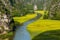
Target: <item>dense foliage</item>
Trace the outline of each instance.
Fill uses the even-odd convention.
[[[60,15],[59,17],[60,13],[60,0],[46,0],[45,4],[44,8],[45,6],[45,10],[48,10],[48,14],[47,15],[49,16],[46,16],[50,19],[53,19],[60,20]]]

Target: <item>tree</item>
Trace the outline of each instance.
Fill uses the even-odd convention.
[[[3,37],[2,36],[6,35],[6,34],[8,34],[8,32],[10,32],[11,30],[13,30],[13,27],[16,26],[14,25],[14,20],[13,20],[13,17],[11,16],[10,8],[8,7],[8,5],[6,7],[5,4],[2,2],[2,0],[0,0],[0,39],[2,39],[3,40]],[[3,35],[1,36],[1,35]],[[7,7],[7,8],[6,8]],[[5,36],[6,37],[6,36]]]
[[[60,8],[60,5],[59,5],[60,4],[60,0],[52,0],[50,6],[48,8],[49,8],[48,10],[49,10],[49,18],[51,18],[51,19],[57,19],[57,18],[59,19],[58,17],[60,15],[59,12],[60,9],[59,8]],[[59,14],[59,15],[58,15]],[[58,15],[58,16],[57,15]]]

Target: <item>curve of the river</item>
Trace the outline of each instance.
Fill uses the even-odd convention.
[[[25,22],[24,23],[23,25],[18,28],[17,28],[14,39],[12,40],[31,40],[30,34],[29,33],[26,28],[28,24],[29,24],[39,19],[41,15],[37,13],[37,16],[36,17]]]

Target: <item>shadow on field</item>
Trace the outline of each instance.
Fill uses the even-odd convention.
[[[60,30],[50,30],[52,31],[48,31],[41,33],[32,39],[33,40],[60,40]]]
[[[13,37],[14,39],[16,29],[20,27],[18,26],[24,25],[19,23],[20,22],[15,21],[14,25],[16,26],[13,26],[12,34],[11,34],[9,38],[8,36],[8,40],[13,40]]]

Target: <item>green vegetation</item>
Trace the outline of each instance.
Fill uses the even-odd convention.
[[[32,23],[27,26],[27,29],[30,33],[33,40],[35,40],[35,36],[36,36],[42,33],[47,31],[56,30],[60,29],[60,21],[56,20],[50,20],[46,19],[46,20],[42,18],[43,16],[41,18],[36,21]],[[36,16],[33,16],[37,14],[31,14],[33,15],[28,15],[21,17],[15,17],[14,20],[20,23],[22,23],[26,21],[35,17]],[[40,14],[44,15],[44,11],[38,11],[38,13],[42,13]],[[38,40],[38,37],[37,38]]]
[[[37,15],[35,14],[28,14],[28,15],[20,17],[14,17],[14,21],[16,21],[20,23],[20,24],[25,22],[35,17]]]
[[[39,20],[41,19],[37,20],[36,22],[29,24],[27,28],[31,34],[31,35],[33,39],[35,35],[36,36],[41,33],[46,31],[53,30],[60,29],[60,21],[56,20]]]
[[[0,36],[1,39],[4,39],[9,38],[13,36],[13,32],[8,32],[7,34],[1,35]]]
[[[52,30],[50,31],[46,31],[39,34],[32,39],[33,40],[60,40],[60,30]]]
[[[38,19],[38,20],[28,25],[27,27],[27,29],[30,32],[32,40],[44,40],[45,39],[45,40],[52,40],[53,39],[53,40],[60,40],[60,36],[58,36],[58,33],[60,35],[59,33],[60,33],[59,31],[60,31],[60,0],[0,0],[0,20],[2,20],[2,19],[5,20],[3,19],[3,14],[6,14],[7,15],[7,17],[9,17],[9,18],[7,18],[9,22],[10,21],[10,18],[12,19],[15,19],[13,21],[11,21],[11,23],[8,22],[6,23],[7,26],[10,26],[11,29],[12,30],[13,27],[12,26],[20,26],[20,25],[23,25],[23,23],[37,16],[35,13],[39,13],[43,15],[40,17],[40,19]],[[9,32],[7,31],[7,34],[4,34],[4,35],[0,35],[0,38],[5,39],[5,38],[8,38],[11,37],[13,35],[13,32]],[[4,26],[4,28],[3,27],[2,25],[1,28],[0,28],[1,30],[0,30],[0,32],[5,30],[3,30],[6,27]],[[34,9],[35,6],[34,5],[36,5],[37,9],[35,12]],[[44,34],[47,34],[47,35],[44,35]],[[55,35],[54,33],[56,33]],[[55,38],[54,36],[56,36]],[[5,21],[4,21],[5,24]],[[15,20],[15,23],[14,23]],[[12,14],[10,15],[10,14]],[[12,16],[10,17],[10,16]],[[47,32],[45,33],[45,32]],[[1,21],[0,21],[1,22]],[[2,29],[1,29],[2,28]],[[46,36],[47,36],[47,37]],[[46,38],[45,37],[46,37]],[[39,39],[40,38],[40,39]],[[51,39],[50,38],[51,38]],[[53,38],[54,38],[54,39]],[[58,38],[58,39],[57,39]]]

